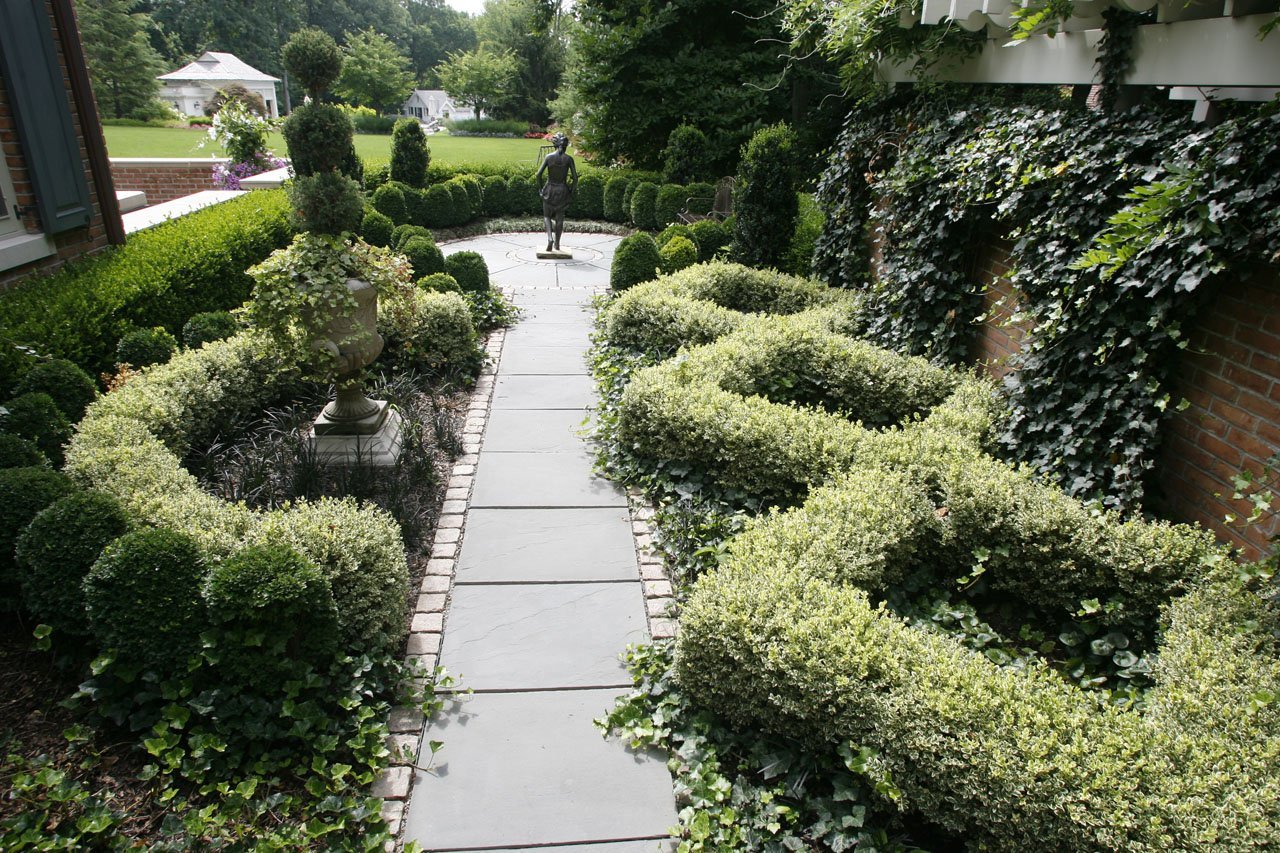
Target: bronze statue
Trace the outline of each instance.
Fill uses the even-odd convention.
[[[540,187],[540,195],[543,200],[543,212],[548,241],[546,252],[559,251],[565,213],[570,203],[578,179],[574,158],[566,153],[568,139],[564,134],[558,133],[550,139],[555,150],[545,157],[535,177],[535,181]],[[546,186],[541,186],[541,177],[546,171],[548,180]]]

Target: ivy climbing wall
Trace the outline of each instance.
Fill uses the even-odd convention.
[[[1232,499],[1241,484],[1236,481],[1244,471],[1255,481],[1242,487],[1245,495],[1272,488],[1267,482],[1271,459],[1280,449],[1280,273],[1265,271],[1223,285],[1202,311],[1174,370],[1173,398],[1186,401],[1184,410],[1172,413],[1162,427],[1162,440],[1150,496],[1151,507],[1180,520],[1198,522],[1240,550],[1247,559],[1256,559],[1274,550],[1269,538],[1280,530],[1280,516],[1266,517],[1246,526],[1253,506],[1248,498]],[[975,274],[984,287],[983,309],[971,350],[971,362],[996,378],[1003,378],[1028,329],[1013,319],[1019,304],[1018,293],[1008,278],[1011,244],[998,238],[976,251]]]

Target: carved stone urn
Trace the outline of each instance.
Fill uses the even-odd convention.
[[[327,404],[315,424],[315,435],[372,435],[381,429],[386,419],[388,403],[371,399],[364,394],[361,370],[375,361],[383,350],[384,342],[376,330],[377,314],[377,290],[371,283],[349,278],[345,284],[357,303],[355,311],[333,317],[325,327],[324,338],[317,346],[334,356],[337,366],[335,383],[337,391],[336,398]]]

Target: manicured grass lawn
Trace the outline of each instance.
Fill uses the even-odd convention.
[[[177,128],[127,127],[109,126],[104,128],[109,155],[113,157],[201,157],[223,156],[222,148],[202,131]],[[499,139],[435,135],[428,138],[433,161],[443,163],[523,163],[534,169],[542,139]],[[355,138],[357,153],[366,161],[388,161],[390,156],[391,136],[357,134]],[[283,155],[287,150],[280,133],[272,133],[269,144],[273,150]],[[197,147],[202,141],[206,143],[202,149]]]

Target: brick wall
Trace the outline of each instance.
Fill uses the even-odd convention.
[[[33,273],[52,271],[71,259],[106,248],[108,241],[101,206],[96,193],[87,152],[84,145],[84,133],[74,102],[74,97],[60,41],[55,31],[54,41],[63,70],[64,86],[75,132],[80,142],[80,157],[89,189],[92,209],[91,221],[87,227],[64,232],[54,238],[56,252],[50,256],[20,267],[0,271],[0,291]],[[31,211],[23,219],[29,233],[41,231],[35,208],[35,196],[9,104],[6,82],[0,77],[0,145],[15,187],[18,204]],[[47,4],[51,21],[57,26],[51,5]]]
[[[156,204],[202,191],[215,189],[212,179],[212,166],[218,162],[229,162],[224,158],[205,158],[172,158],[174,159],[111,158],[111,167],[115,187],[118,191],[139,190],[145,192],[148,205]]]
[[[1245,470],[1261,475],[1268,459],[1280,449],[1280,276],[1269,270],[1246,280],[1232,282],[1215,296],[1188,337],[1190,342],[1177,369],[1174,395],[1187,400],[1191,406],[1170,418],[1158,467],[1158,481],[1169,509],[1176,517],[1198,521],[1238,547],[1251,559],[1272,551],[1268,538],[1280,528],[1276,518],[1242,532],[1239,526],[1222,523],[1227,514],[1248,518],[1248,503],[1231,500],[1233,475]]]
[[[1188,330],[1189,344],[1174,369],[1172,396],[1190,403],[1186,410],[1170,414],[1165,426],[1152,489],[1152,503],[1174,519],[1200,522],[1251,560],[1272,552],[1269,536],[1280,529],[1280,518],[1247,528],[1224,522],[1228,514],[1247,519],[1249,507],[1245,501],[1231,501],[1234,475],[1246,470],[1261,475],[1267,460],[1280,449],[1280,275],[1270,270],[1226,283],[1201,313],[1197,324]],[[997,241],[979,251],[975,267],[980,282],[987,286],[985,313],[971,352],[973,361],[998,378],[1008,372],[1008,359],[1017,350],[1027,328],[1007,323],[1018,296],[1007,278],[1010,243]]]

